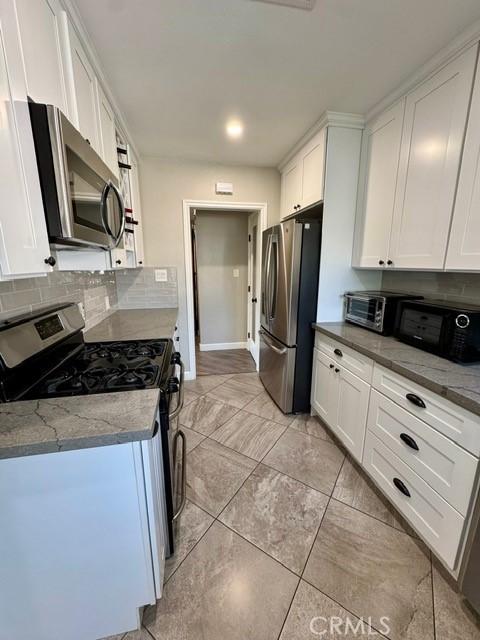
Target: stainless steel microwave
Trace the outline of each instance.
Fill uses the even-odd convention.
[[[108,250],[122,245],[125,226],[125,210],[123,200],[118,188],[117,178],[85,139],[68,120],[59,109],[54,106],[30,102],[29,106],[43,200],[50,243],[61,248],[98,248]]]
[[[394,329],[398,303],[403,300],[415,300],[422,299],[422,296],[417,296],[400,293],[383,291],[357,291],[345,293],[345,320],[384,335],[389,335],[393,333]]]

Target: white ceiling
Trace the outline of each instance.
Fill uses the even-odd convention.
[[[480,16],[480,0],[318,0],[313,12],[246,0],[77,0],[77,6],[99,56],[100,61],[141,153],[228,163],[274,166],[326,109],[364,113],[411,74],[423,63]],[[241,141],[230,141],[225,134],[225,123],[230,116],[242,119],[246,131]]]

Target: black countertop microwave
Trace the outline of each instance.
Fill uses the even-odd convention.
[[[460,303],[430,300],[417,301],[405,300],[399,303],[395,332],[395,336],[401,341],[437,355],[461,363],[471,363],[480,361],[480,306],[471,305]]]

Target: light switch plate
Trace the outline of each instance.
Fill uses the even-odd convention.
[[[233,277],[235,278],[239,278],[239,269],[233,269]]]
[[[155,281],[158,282],[167,282],[168,280],[168,274],[167,269],[155,269]]]

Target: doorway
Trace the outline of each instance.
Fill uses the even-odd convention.
[[[198,375],[248,372],[258,370],[259,344],[258,332],[260,319],[259,294],[262,231],[266,226],[266,204],[220,203],[184,201],[184,225],[189,358],[190,366],[186,378],[193,379]]]

